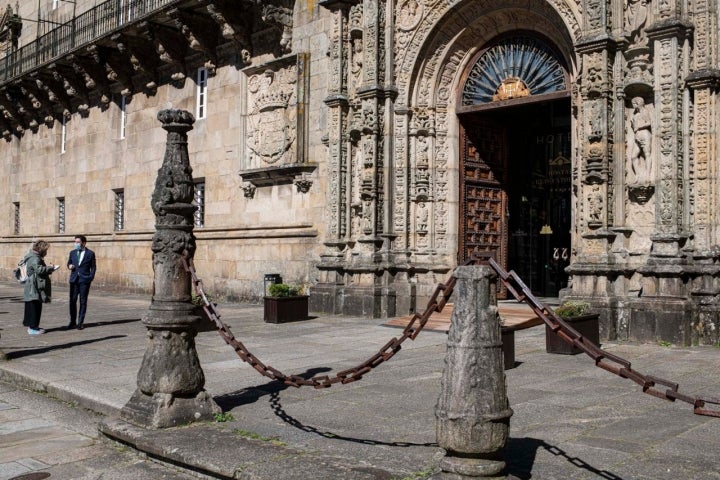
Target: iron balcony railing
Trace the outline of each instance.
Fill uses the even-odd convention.
[[[89,45],[100,37],[112,32],[129,23],[136,22],[174,4],[179,4],[184,0],[108,0],[73,18],[72,20],[53,29],[46,34],[10,53],[0,60],[0,82],[5,83],[23,75],[45,63],[49,63],[61,57],[78,48]]]

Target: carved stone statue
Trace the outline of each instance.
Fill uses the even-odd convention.
[[[643,97],[634,97],[632,100],[633,112],[630,122],[630,128],[628,131],[628,155],[630,162],[628,174],[628,184],[648,184],[653,183],[654,177],[653,173],[654,167],[652,156],[652,113],[650,107],[646,105]]]
[[[645,34],[644,29],[647,19],[648,13],[647,0],[627,0],[625,7],[625,29],[631,42],[637,45],[643,45],[647,44],[647,38]]]

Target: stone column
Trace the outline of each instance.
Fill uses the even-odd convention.
[[[204,389],[205,378],[196,352],[194,340],[200,318],[194,314],[194,307],[191,301],[191,276],[185,271],[182,260],[184,254],[191,259],[195,251],[195,238],[193,233],[194,187],[187,146],[187,132],[192,129],[194,118],[190,112],[179,110],[164,110],[157,113],[163,128],[168,132],[165,156],[157,177],[151,205],[156,217],[156,231],[152,242],[154,278],[153,295],[149,311],[142,320],[148,330],[147,348],[138,374],[137,389],[120,413],[122,417],[133,423],[152,428],[165,428],[200,420],[208,420],[222,411]]]
[[[487,266],[461,266],[454,271],[457,281],[455,301],[448,338],[446,359],[442,379],[440,396],[436,408],[438,445],[447,451],[440,464],[441,472],[431,478],[450,480],[481,478],[506,478],[503,473],[506,464],[503,456],[503,452],[509,433],[509,420],[513,413],[509,406],[506,389],[500,325],[495,294],[496,274]]]

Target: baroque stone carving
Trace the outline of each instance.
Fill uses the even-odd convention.
[[[294,163],[296,160],[294,146],[296,141],[297,131],[297,98],[296,94],[297,72],[296,64],[290,65],[268,65],[265,69],[250,74],[247,81],[248,103],[248,111],[247,122],[248,126],[247,155],[249,168],[259,168],[266,165]]]
[[[627,136],[628,168],[627,183],[630,185],[648,185],[654,183],[654,161],[652,149],[653,138],[652,125],[652,107],[645,104],[643,97],[633,97],[632,102],[633,110],[629,122]]]
[[[626,0],[625,4],[624,21],[624,27],[628,38],[630,42],[638,46],[647,45],[648,40],[644,30],[648,17],[648,0]]]

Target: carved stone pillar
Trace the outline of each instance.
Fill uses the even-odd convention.
[[[148,330],[148,344],[137,378],[138,388],[121,412],[122,417],[133,423],[152,428],[164,428],[201,420],[208,420],[221,410],[204,388],[205,378],[196,352],[194,340],[200,318],[193,313],[195,308],[191,301],[191,278],[184,268],[182,259],[184,255],[191,259],[195,251],[195,238],[193,233],[194,187],[187,146],[187,133],[192,127],[195,118],[188,112],[180,110],[162,110],[157,116],[168,133],[165,156],[157,178],[151,202],[156,218],[156,231],[152,242],[154,277],[153,295],[149,311],[142,320]]]
[[[432,478],[439,479],[503,478],[502,473],[505,467],[503,452],[509,433],[509,420],[513,412],[509,407],[505,379],[501,335],[495,292],[496,275],[489,267],[483,266],[457,267],[455,274],[457,279],[455,307],[452,316],[448,338],[446,359],[442,379],[440,396],[436,408],[437,443],[446,453],[440,464],[442,471]]]

